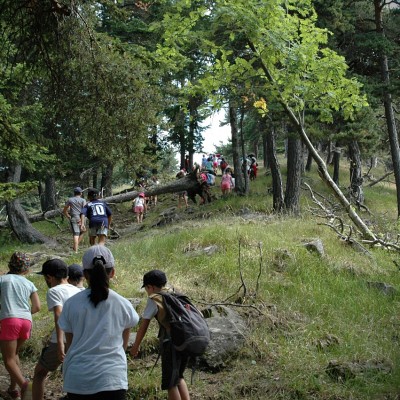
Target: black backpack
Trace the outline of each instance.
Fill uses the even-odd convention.
[[[210,334],[208,326],[202,314],[191,302],[188,297],[182,294],[171,292],[172,293],[161,292],[156,293],[162,295],[166,312],[168,316],[168,320],[171,329],[170,333],[172,342],[176,350],[187,353],[190,357],[201,356],[205,352],[210,340]]]

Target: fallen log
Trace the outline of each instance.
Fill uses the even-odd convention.
[[[121,203],[134,200],[141,192],[144,192],[146,197],[170,193],[176,193],[186,191],[188,192],[188,196],[195,202],[195,195],[197,194],[201,195],[203,189],[201,183],[197,177],[197,172],[194,171],[180,179],[175,180],[162,185],[155,185],[151,187],[137,191],[136,190],[104,198],[102,199],[108,203]],[[56,217],[62,215],[62,208],[51,210],[44,213],[35,214],[28,216],[30,222],[32,223]],[[6,221],[0,223],[0,228],[7,227],[9,226],[8,222]]]

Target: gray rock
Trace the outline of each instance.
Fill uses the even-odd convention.
[[[206,319],[210,330],[211,338],[209,346],[205,354],[200,359],[200,365],[206,369],[214,371],[224,368],[229,362],[237,357],[245,342],[245,335],[246,329],[244,321],[236,311],[224,306],[212,306],[204,313],[211,315]]]
[[[316,252],[319,256],[323,257],[325,253],[324,252],[324,247],[321,239],[316,239],[304,244],[305,247],[308,251],[312,252]]]
[[[388,295],[395,295],[397,292],[396,288],[395,288],[391,285],[387,284],[383,282],[374,282],[368,281],[367,284],[369,288],[374,288],[382,292],[383,294]]]

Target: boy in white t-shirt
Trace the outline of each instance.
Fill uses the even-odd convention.
[[[43,349],[41,355],[35,368],[32,387],[32,400],[43,400],[44,394],[45,379],[50,371],[55,371],[63,361],[65,354],[65,335],[58,325],[58,320],[65,302],[69,298],[82,291],[79,288],[68,283],[68,266],[62,259],[53,259],[45,262],[42,267],[42,271],[37,273],[43,275],[49,289],[46,296],[48,310],[54,314],[55,329],[53,330],[48,344]]]

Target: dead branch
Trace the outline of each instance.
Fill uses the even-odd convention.
[[[387,177],[394,173],[394,171],[390,171],[388,172],[381,177],[371,182],[368,186],[369,187],[371,187],[385,179]]]

